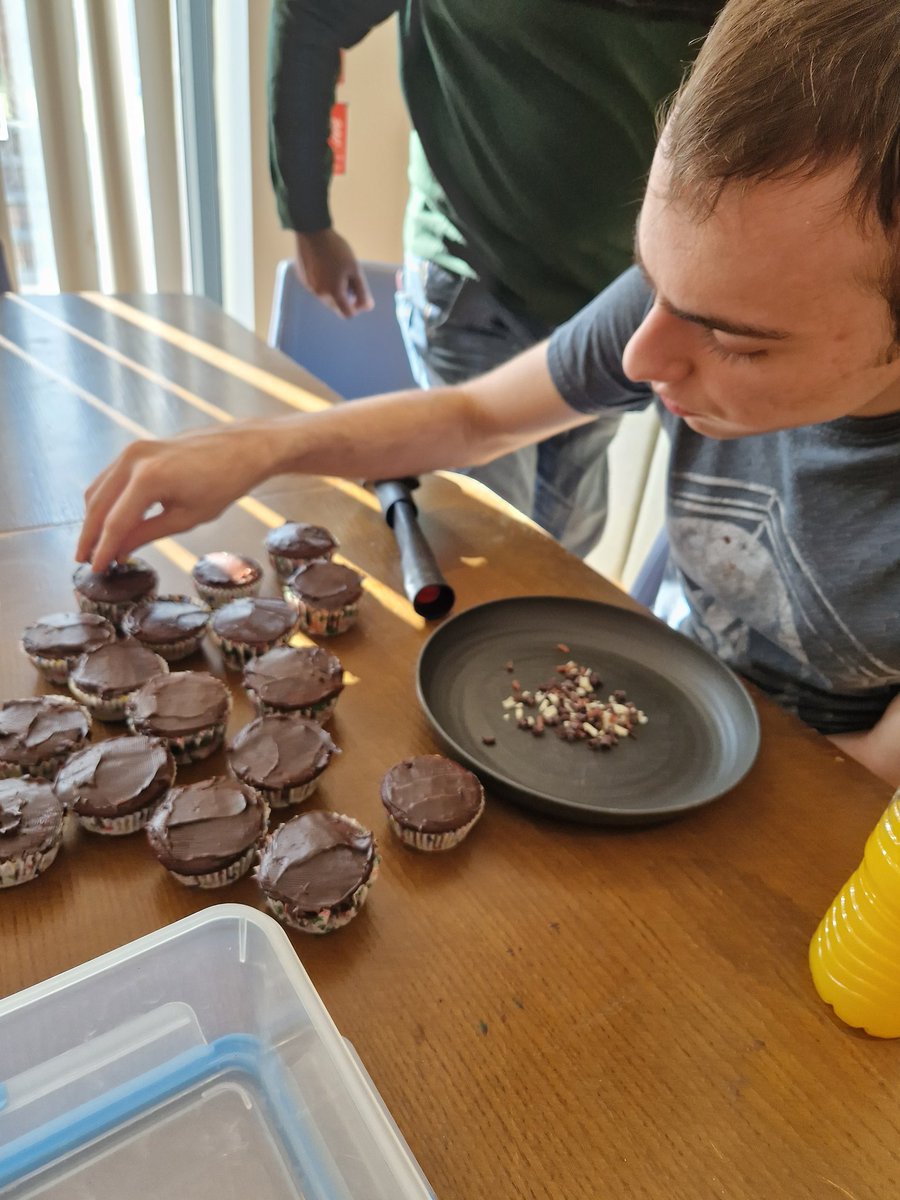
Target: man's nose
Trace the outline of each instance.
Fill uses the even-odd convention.
[[[683,380],[691,373],[693,366],[683,321],[654,304],[642,323],[626,345],[622,361],[625,374],[635,382],[675,383]]]

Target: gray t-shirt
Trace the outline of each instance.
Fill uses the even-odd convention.
[[[679,628],[823,733],[871,728],[900,689],[900,412],[876,418],[843,418],[829,423],[726,441],[704,438],[658,405],[671,445],[667,490],[667,526],[670,548],[669,574],[677,578],[688,607]],[[620,365],[623,349],[651,305],[652,295],[634,267],[555,333],[548,348],[551,376],[565,401],[580,412],[641,409],[655,400],[649,386],[628,381]]]

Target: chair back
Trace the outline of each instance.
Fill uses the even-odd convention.
[[[349,399],[417,386],[410,370],[394,307],[396,265],[370,262],[362,263],[375,304],[373,310],[345,319],[328,309],[299,282],[291,259],[278,264],[268,343],[281,350],[343,397]]]

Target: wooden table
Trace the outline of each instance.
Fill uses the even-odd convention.
[[[284,516],[328,525],[371,582],[359,628],[332,643],[352,677],[331,727],[344,752],[327,773],[318,802],[369,823],[382,840],[383,872],[362,915],[333,938],[292,935],[293,944],[342,1032],[353,1041],[441,1200],[544,1198],[875,1200],[900,1194],[900,1043],[874,1041],[842,1026],[816,997],[806,964],[807,943],[822,913],[859,858],[865,837],[890,798],[886,788],[808,729],[761,701],[762,751],[749,777],[724,800],[670,825],[635,831],[596,830],[544,818],[494,799],[470,839],[450,854],[429,856],[403,849],[388,834],[378,798],[379,776],[399,757],[437,749],[414,697],[414,659],[429,631],[404,600],[394,542],[370,496],[351,483],[280,479],[210,526],[145,551],[170,591],[188,591],[192,556],[220,547],[260,555],[264,529]],[[83,487],[140,427],[159,434],[310,403],[314,381],[202,300],[169,296],[121,302],[93,296],[0,300],[2,414],[0,527],[1,699],[42,690],[16,642],[24,625],[46,612],[71,607],[70,576]],[[0,992],[7,995],[223,898],[262,907],[249,879],[221,894],[197,895],[168,879],[139,836],[113,841],[70,829],[58,863],[39,881],[0,894]],[[540,592],[630,604],[618,590],[503,508],[490,509],[453,478],[433,478],[420,493],[424,527],[462,608],[497,597]],[[237,695],[231,732],[251,717],[247,702]],[[224,767],[220,759],[190,769],[198,776]]]

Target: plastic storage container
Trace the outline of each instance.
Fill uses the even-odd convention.
[[[431,1200],[435,1197],[351,1047],[339,1034],[280,927],[269,917],[241,904],[214,907],[0,1002],[0,1196],[76,1200],[137,1200],[165,1195],[191,1200]]]
[[[810,946],[810,967],[818,993],[848,1025],[865,1029],[870,1035],[887,1038],[900,1037],[900,791],[866,842],[863,862],[846,883],[821,922]]]

